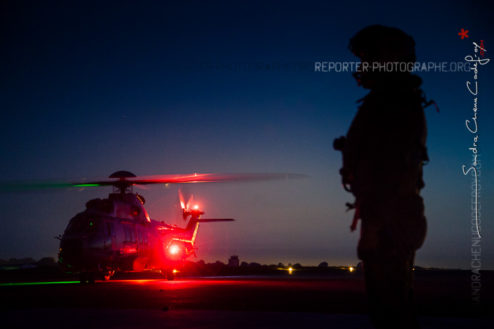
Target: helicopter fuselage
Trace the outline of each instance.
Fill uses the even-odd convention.
[[[66,271],[83,273],[104,278],[108,278],[117,271],[131,271],[160,270],[167,273],[181,265],[185,259],[194,254],[194,244],[200,220],[199,216],[191,216],[185,228],[150,219],[143,206],[144,200],[140,195],[132,193],[111,193],[107,199],[93,199],[86,204],[86,210],[78,214],[71,219],[60,241],[59,256],[59,262]]]

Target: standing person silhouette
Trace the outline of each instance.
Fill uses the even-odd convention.
[[[375,328],[390,328],[403,329],[419,327],[413,310],[412,293],[413,271],[415,252],[424,242],[426,231],[423,200],[419,194],[424,185],[422,178],[422,166],[428,159],[426,148],[426,123],[423,108],[432,102],[427,103],[420,87],[422,80],[409,71],[415,61],[415,43],[412,37],[398,29],[379,25],[372,25],[360,30],[350,41],[349,49],[362,61],[358,71],[354,74],[359,86],[371,90],[364,98],[346,136],[335,140],[334,148],[343,151],[343,166],[340,171],[345,188],[355,196],[355,213],[352,231],[356,228],[357,221],[361,218],[361,233],[357,251],[363,265],[371,320]]]

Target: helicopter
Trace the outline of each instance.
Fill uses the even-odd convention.
[[[200,217],[205,213],[196,205],[190,206],[190,198],[186,203],[180,190],[179,195],[183,218],[186,223],[184,228],[151,219],[144,206],[145,202],[144,196],[133,192],[133,185],[202,183],[265,180],[297,177],[302,175],[290,174],[203,174],[144,176],[139,177],[128,171],[121,170],[110,175],[108,179],[73,183],[39,184],[29,184],[27,188],[48,187],[78,187],[113,186],[113,192],[104,199],[93,199],[87,202],[85,210],[75,215],[69,222],[63,234],[57,237],[60,241],[58,256],[58,263],[66,272],[79,273],[81,283],[94,283],[96,279],[108,280],[117,272],[140,272],[148,270],[159,270],[168,280],[173,280],[177,271],[188,258],[196,254],[195,243],[200,223],[223,222],[232,222],[233,218],[216,218],[204,219]]]

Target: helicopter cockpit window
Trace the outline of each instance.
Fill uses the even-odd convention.
[[[87,233],[96,232],[99,222],[98,218],[93,217],[81,214],[74,217],[70,222],[65,232],[69,234],[78,233]]]
[[[86,205],[87,208],[103,212],[108,214],[112,213],[114,208],[113,203],[111,200],[105,199],[94,199],[87,202]]]

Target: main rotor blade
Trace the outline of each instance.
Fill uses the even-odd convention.
[[[19,181],[21,182],[0,182],[0,192],[16,192],[37,190],[44,189],[70,188],[76,188],[95,187],[111,185],[113,184],[102,184],[94,182],[79,182],[73,183],[67,182],[41,181],[25,182]]]
[[[119,178],[104,179],[91,181],[89,180],[76,182],[50,181],[12,182],[0,182],[0,192],[8,192],[23,191],[43,189],[68,188],[78,188],[126,185],[126,186],[137,185],[162,184],[177,184],[200,183],[242,182],[259,181],[275,180],[303,178],[308,176],[300,174],[282,173],[225,173],[221,174],[215,173],[195,173],[193,174],[158,175],[150,176],[146,176]]]
[[[182,210],[185,210],[186,209],[186,205],[184,199],[181,189],[179,187],[178,192],[179,199],[180,205]]]
[[[265,181],[270,180],[290,179],[307,177],[306,175],[286,173],[193,173],[195,174],[175,175],[163,175],[132,177],[125,180],[133,184],[169,184],[192,183],[208,183],[231,182]],[[94,182],[97,183],[104,183],[102,182]]]

